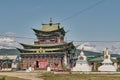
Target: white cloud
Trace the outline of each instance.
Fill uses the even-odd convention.
[[[120,54],[120,42],[89,42],[85,43],[81,43],[77,48],[80,49],[84,48],[84,50],[92,51],[97,52],[95,51],[99,52],[103,52],[105,48],[108,48],[111,54],[113,53],[118,54]],[[92,45],[91,46],[91,44],[92,44]]]
[[[3,48],[12,49],[18,46],[18,42],[17,44],[14,37],[15,34],[11,32],[9,32],[5,33],[5,34],[0,36],[0,48]]]
[[[81,49],[84,48],[84,50],[96,52],[100,52],[98,51],[97,51],[95,47],[88,42],[87,42],[85,43],[84,43],[78,46],[77,49]]]

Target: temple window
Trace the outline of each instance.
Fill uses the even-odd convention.
[[[25,58],[25,56],[20,56],[23,58]]]
[[[46,55],[46,59],[47,58],[50,56]]]
[[[45,42],[45,40],[40,40],[40,42]]]
[[[53,56],[56,58],[57,58],[57,55]]]
[[[42,58],[43,55],[38,55],[38,58]]]
[[[46,40],[46,42],[52,42],[50,40]]]
[[[25,56],[25,58],[28,58],[28,56]]]
[[[53,58],[53,55],[51,55],[50,58]]]
[[[45,58],[44,54],[42,57],[43,58]]]
[[[33,58],[33,56],[30,56],[30,58]]]

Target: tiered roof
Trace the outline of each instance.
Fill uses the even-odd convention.
[[[48,44],[28,44],[20,43],[24,48],[31,47],[38,47],[36,48],[43,47],[50,47],[63,46],[71,46],[69,45],[73,46],[73,42],[68,42],[70,43],[63,42],[65,43],[60,43]]]
[[[68,49],[69,48],[74,48],[74,46],[72,42],[68,42],[70,43],[66,43],[52,44],[42,44],[34,45],[19,43],[25,48],[23,49],[19,49],[19,48],[17,49],[21,52],[26,52],[24,53],[31,52],[31,53],[35,52],[38,53],[36,52],[41,50],[39,49],[43,49],[45,52],[42,53],[49,52],[63,52],[63,51]]]
[[[20,43],[23,47],[23,49],[19,49],[18,47],[18,49],[21,53],[48,53],[61,52],[61,53],[66,51],[68,49],[72,49],[73,48],[74,49],[75,48],[72,42],[66,43],[68,42],[63,41],[62,42],[50,43],[39,43],[39,42],[36,44],[28,44]],[[32,30],[35,32],[35,33],[38,39],[44,39],[45,37],[45,40],[47,36],[47,38],[58,37],[63,36],[64,38],[65,34],[64,28],[61,28],[59,27],[60,23],[52,23],[52,21],[50,18],[50,23],[48,24],[42,24],[42,29],[41,30],[35,29]],[[41,52],[41,48],[43,51]]]
[[[55,33],[59,31],[59,32],[65,36],[65,33],[67,33],[64,31],[64,28],[58,28],[58,29],[54,29],[52,30],[52,28],[50,28],[50,30],[48,30],[46,29],[46,30],[43,29],[43,30],[37,30],[37,29],[33,29],[33,30],[38,38],[39,36],[53,36],[58,34]],[[39,33],[41,33],[40,35]],[[47,26],[48,27],[48,26]],[[49,28],[48,29],[49,29]],[[51,30],[52,30],[52,31]]]
[[[49,36],[47,37],[52,36],[59,36],[59,34],[59,33],[62,34],[64,36],[65,36],[65,32],[63,27],[61,28],[59,27],[60,23],[52,23],[52,19],[50,17],[50,23],[48,24],[42,24],[42,29],[39,29],[41,30],[35,29],[33,27],[33,30],[38,38],[41,37],[46,37]],[[56,32],[60,32],[58,33]]]

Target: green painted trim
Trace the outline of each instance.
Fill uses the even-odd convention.
[[[48,47],[59,46],[64,46],[69,45],[74,43],[68,42],[70,43],[61,43],[49,44],[29,44],[19,43],[23,46],[27,46],[36,47],[43,47],[48,46],[46,47],[50,46]]]
[[[67,54],[64,52],[48,52],[44,53],[20,53],[20,55],[31,54]]]

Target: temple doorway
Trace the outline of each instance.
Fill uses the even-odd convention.
[[[36,61],[36,68],[39,68],[39,61]]]

